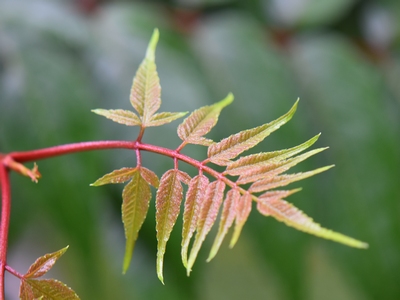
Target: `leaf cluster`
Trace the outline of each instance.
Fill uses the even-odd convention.
[[[151,151],[170,156],[173,160],[173,167],[162,175],[160,180],[153,172],[143,167],[140,152],[151,148],[140,143],[146,127],[164,125],[187,114],[186,112],[164,113],[157,113],[161,103],[161,90],[155,64],[155,50],[159,35],[158,30],[154,30],[146,55],[134,78],[130,97],[130,101],[135,111],[97,109],[92,111],[116,122],[130,126],[140,126],[141,130],[135,144],[136,148],[137,166],[133,168],[124,168],[107,174],[92,184],[96,186],[111,183],[119,183],[128,182],[122,192],[122,220],[125,228],[126,248],[123,266],[123,273],[127,271],[138,234],[147,214],[151,197],[151,186],[157,189],[155,200],[156,212],[156,227],[158,244],[157,261],[157,272],[159,279],[163,282],[163,260],[168,240],[183,205],[183,223],[181,251],[182,261],[189,274],[205,239],[220,215],[218,231],[208,257],[208,262],[215,256],[230,227],[234,226],[230,247],[234,246],[251,211],[254,202],[258,211],[265,216],[270,216],[298,230],[354,247],[365,248],[367,244],[333,231],[323,228],[304,213],[284,199],[301,189],[280,189],[288,184],[301,180],[327,170],[333,166],[328,166],[305,172],[290,174],[284,172],[308,158],[326,149],[322,148],[305,151],[318,140],[319,134],[300,145],[287,149],[240,156],[246,151],[254,147],[292,118],[298,105],[298,100],[287,113],[275,120],[257,127],[239,132],[217,142],[205,137],[216,124],[222,109],[233,101],[233,95],[229,94],[226,98],[212,105],[202,107],[194,111],[178,126],[177,133],[182,142],[174,151],[157,146],[152,146]],[[188,144],[207,146],[207,157],[202,161],[197,161],[179,152]],[[180,159],[198,169],[198,174],[193,177],[178,169]],[[223,172],[216,172],[210,164],[226,167]],[[186,194],[183,185],[187,186]]]

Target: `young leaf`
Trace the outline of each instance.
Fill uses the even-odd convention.
[[[219,115],[222,109],[233,101],[233,95],[229,93],[226,98],[217,103],[210,106],[205,106],[196,110],[187,117],[178,127],[178,135],[184,143],[197,144],[208,146],[212,143],[212,141],[203,137],[206,134],[214,127],[218,120]]]
[[[314,175],[325,171],[333,167],[333,165],[329,166],[323,167],[311,171],[300,173],[277,176],[274,177],[262,179],[253,183],[249,189],[249,191],[253,193],[260,192],[268,190],[279,187],[285,186],[293,182],[301,180],[310,177]]]
[[[126,273],[130,263],[135,243],[137,239],[139,231],[146,217],[148,210],[151,197],[151,193],[149,185],[146,180],[142,176],[142,172],[136,172],[132,174],[132,179],[125,187],[122,194],[123,199],[122,208],[122,218],[124,225],[126,241],[126,246],[123,264],[123,273]]]
[[[154,114],[159,108],[161,104],[161,98],[160,100],[161,90],[158,74],[156,69],[155,58],[155,51],[159,36],[159,31],[155,29],[151,38],[146,54],[145,58],[141,64],[134,78],[130,96],[130,100],[132,105],[139,114],[142,122],[142,127],[147,127],[150,122]]]
[[[232,237],[230,243],[229,247],[232,248],[236,243],[239,237],[243,227],[251,211],[252,205],[252,195],[249,193],[245,193],[247,194],[242,195],[239,200],[237,206],[237,210],[235,222],[234,232]]]
[[[112,172],[105,175],[94,182],[95,183],[89,184],[92,186],[98,186],[106,184],[110,184],[121,183],[125,182],[131,179],[132,177],[138,170],[137,168],[123,168],[121,169],[112,171]]]
[[[79,297],[73,290],[63,283],[57,280],[51,279],[44,279],[40,280],[34,279],[23,279],[21,283],[20,290],[20,299],[23,300],[41,299],[44,300],[79,300]]]
[[[42,276],[48,272],[53,266],[60,257],[67,251],[68,247],[68,246],[56,252],[55,252],[47,254],[38,258],[29,268],[27,272],[24,276],[24,278],[37,278]]]
[[[158,188],[159,184],[159,180],[156,174],[152,171],[144,167],[140,167],[140,173],[142,177],[148,184],[154,186],[152,187]]]
[[[240,193],[237,189],[233,189],[228,191],[223,206],[218,232],[213,244],[207,261],[209,261],[214,258],[217,253],[224,238],[235,219],[237,211],[237,207],[240,197]]]
[[[243,152],[253,147],[266,138],[271,133],[279,128],[290,120],[296,111],[298,99],[291,109],[286,114],[271,122],[251,129],[240,132],[222,140],[219,143],[211,144],[208,149],[208,160],[216,164],[224,166],[229,164],[231,159],[236,157]]]
[[[254,154],[242,157],[237,160],[232,162],[228,164],[226,170],[223,174],[228,174],[233,176],[240,175],[247,172],[253,172],[257,169],[261,168],[264,166],[279,162],[295,155],[308,148],[316,142],[321,134],[319,134],[302,144],[288,149],[277,151],[261,153]]]
[[[160,126],[171,122],[186,115],[188,113],[186,112],[173,112],[175,113],[167,112],[164,112],[160,113],[154,114],[151,118],[150,122],[148,123],[147,127],[156,126]]]
[[[282,190],[268,191],[264,193],[257,198],[259,202],[269,201],[273,201],[282,199],[287,197],[301,190],[301,188],[296,188],[298,189],[288,190]],[[269,215],[267,213],[267,208],[266,207],[263,214],[265,215]]]
[[[301,231],[309,233],[323,238],[332,240],[350,246],[358,248],[367,248],[368,244],[354,239],[339,233],[323,228],[309,217],[291,204],[279,198],[271,197],[257,203],[257,208],[260,213],[268,216],[270,215],[279,221],[283,222],[287,225]]]
[[[209,184],[209,181],[207,177],[201,174],[196,176],[190,181],[186,197],[183,216],[182,243],[181,253],[183,265],[187,268],[187,255],[189,243],[196,228],[199,213],[200,213],[201,202],[204,196],[204,192]]]
[[[173,169],[166,172],[162,177],[160,181],[160,185],[156,197],[156,226],[158,246],[157,257],[157,276],[163,284],[163,259],[166,247],[166,245],[174,225],[179,214],[181,201],[183,196],[183,189],[181,183],[181,181],[189,182],[190,178],[187,174],[176,169]]]
[[[141,125],[141,121],[140,119],[134,112],[126,110],[119,109],[115,110],[95,109],[91,111],[97,114],[101,115],[117,123],[129,126],[139,126]]]
[[[195,261],[199,251],[205,238],[211,229],[217,217],[220,206],[224,195],[225,184],[222,180],[218,180],[209,184],[206,191],[201,208],[200,213],[197,224],[197,231],[194,243],[189,256],[187,267],[187,275],[189,275],[192,267]]]
[[[256,166],[251,170],[243,171],[236,182],[238,184],[244,184],[257,181],[258,180],[271,178],[288,170],[299,163],[310,157],[327,149],[328,148],[320,148],[311,150],[302,154],[289,159],[276,162],[266,163],[264,166],[263,164]]]

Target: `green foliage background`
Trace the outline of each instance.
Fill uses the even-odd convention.
[[[186,277],[180,258],[180,218],[167,247],[164,275],[166,287],[158,281],[155,270],[156,247],[154,209],[149,214],[139,237],[130,270],[125,276],[121,275],[124,241],[120,212],[122,186],[92,188],[88,185],[103,174],[120,167],[135,165],[134,152],[111,150],[73,155],[38,162],[43,177],[37,186],[16,175],[12,175],[13,199],[9,263],[23,273],[37,257],[70,245],[68,252],[57,264],[51,274],[72,287],[85,299],[349,299],[353,300],[396,299],[400,296],[399,276],[400,264],[400,22],[400,4],[394,0],[376,1],[334,0],[270,1],[265,0],[241,1],[226,0],[110,1],[0,0],[0,152],[35,149],[63,143],[100,139],[135,139],[137,131],[105,120],[90,113],[93,108],[129,108],[128,96],[132,78],[141,60],[154,27],[159,27],[161,35],[156,58],[162,87],[163,111],[189,111],[220,100],[230,91],[235,95],[235,102],[222,112],[219,123],[210,136],[216,140],[274,119],[283,114],[300,97],[299,110],[291,122],[267,139],[257,150],[281,149],[299,144],[317,133],[322,132],[318,146],[331,146],[329,150],[300,166],[302,171],[334,163],[336,168],[298,184],[304,190],[288,199],[324,226],[368,242],[370,250],[356,250],[298,232],[273,220],[253,213],[236,247],[229,251],[226,242],[212,263],[204,263],[208,249],[202,250],[190,278]],[[179,145],[176,130],[177,123],[146,131],[145,141],[172,147]],[[144,153],[144,164],[160,176],[173,163],[169,160]],[[8,276],[8,299],[16,299],[18,282]],[[194,157],[203,157],[205,149],[192,147]],[[210,247],[211,237],[203,248]]]

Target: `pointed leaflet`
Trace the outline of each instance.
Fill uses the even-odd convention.
[[[192,267],[196,259],[198,253],[200,249],[205,238],[211,229],[217,217],[220,206],[224,195],[225,184],[222,180],[218,180],[209,184],[205,193],[197,224],[197,231],[195,239],[189,256],[187,268],[187,274],[189,275]]]
[[[200,214],[201,202],[204,196],[204,192],[208,186],[209,182],[208,178],[202,174],[197,175],[190,181],[186,197],[183,216],[182,243],[181,244],[182,248],[181,253],[183,265],[187,268],[187,255],[189,243],[192,236],[196,228],[199,212]]]
[[[327,229],[323,228],[304,213],[286,201],[276,197],[272,197],[259,201],[257,204],[257,208],[259,212],[267,216],[271,216],[289,226],[301,231],[338,242],[352,247],[361,248],[367,248],[368,244],[365,243]]]
[[[41,299],[44,300],[79,300],[79,297],[73,290],[63,283],[57,280],[51,279],[44,279],[40,280],[34,279],[22,279],[20,290],[20,299],[23,300]]]
[[[189,184],[190,177],[185,173],[176,169],[173,169],[166,172],[162,177],[160,181],[160,185],[156,197],[156,225],[158,246],[157,257],[157,274],[161,282],[163,283],[163,277],[162,273],[163,267],[163,259],[168,239],[178,216],[183,195],[183,191],[181,181]]]
[[[252,196],[250,193],[246,193],[240,197],[239,201],[237,205],[237,210],[235,222],[234,232],[230,242],[230,248],[232,248],[236,243],[239,237],[243,227],[251,211],[252,205]]]
[[[48,272],[53,266],[60,257],[67,251],[68,247],[68,246],[56,252],[55,252],[47,254],[38,258],[29,268],[27,272],[24,276],[24,278],[37,278],[42,276]]]
[[[243,152],[253,147],[266,138],[271,133],[279,128],[291,119],[297,108],[298,99],[288,113],[277,119],[271,122],[258,127],[243,131],[224,139],[218,143],[211,144],[208,149],[208,160],[216,164],[224,166],[229,164],[231,159],[236,157]]]
[[[159,108],[161,104],[160,93],[161,95],[161,89],[155,63],[155,51],[159,36],[159,31],[155,29],[151,38],[146,54],[145,58],[141,64],[134,78],[130,96],[130,100],[132,105],[139,114],[142,121],[142,126],[147,127],[153,115]]]
[[[175,113],[167,112],[161,112],[163,113],[158,113],[152,116],[151,120],[150,121],[147,125],[147,127],[156,126],[160,126],[171,122],[186,115],[188,113],[186,112],[173,112]]]
[[[91,111],[97,114],[101,115],[115,122],[129,126],[139,126],[141,125],[141,121],[140,119],[134,112],[120,109],[116,110],[95,109]]]
[[[219,228],[217,235],[215,239],[208,258],[207,261],[210,261],[217,253],[224,238],[235,219],[237,212],[237,208],[238,202],[240,198],[240,193],[237,189],[233,189],[228,191],[225,199],[223,207],[220,221]]]
[[[229,163],[224,174],[228,174],[234,176],[243,174],[243,172],[251,171],[269,164],[276,163],[291,157],[308,148],[316,142],[320,135],[320,133],[309,140],[302,144],[291,148],[278,151],[269,152],[261,153],[254,154],[242,157],[237,160],[233,162]]]
[[[203,137],[206,134],[214,127],[218,120],[219,115],[222,109],[233,101],[233,95],[229,93],[226,98],[217,103],[210,106],[205,106],[196,110],[187,117],[178,127],[178,135],[184,143],[198,144],[207,146],[211,144],[212,141]]]
[[[238,184],[244,184],[257,181],[257,180],[271,178],[288,170],[292,167],[303,161],[308,158],[327,149],[328,148],[318,148],[289,159],[277,162],[272,162],[271,164],[261,165],[256,167],[252,170],[243,171],[236,182]]]
[[[92,182],[91,186],[98,186],[106,184],[122,183],[127,181],[131,179],[134,174],[138,171],[138,168],[123,168],[121,169],[112,171],[112,172],[105,175],[97,180],[93,183]]]
[[[124,188],[122,195],[123,199],[122,208],[122,220],[124,224],[126,242],[126,246],[123,264],[123,273],[126,273],[130,263],[135,243],[137,239],[139,231],[146,217],[148,211],[151,194],[150,188],[148,182],[144,179],[140,170],[142,168],[136,168],[136,172],[132,174],[132,179]]]
[[[249,191],[253,193],[260,192],[268,190],[279,187],[285,186],[293,182],[301,180],[312,176],[325,171],[333,167],[332,165],[320,168],[307,172],[293,174],[289,174],[262,179],[253,183],[249,189]]]

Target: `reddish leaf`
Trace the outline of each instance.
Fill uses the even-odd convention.
[[[306,142],[302,144],[288,149],[277,151],[261,153],[254,154],[242,157],[234,162],[229,163],[224,174],[228,174],[234,176],[239,175],[243,175],[244,173],[253,172],[265,166],[270,165],[276,164],[293,156],[308,148],[315,143],[320,135],[318,134],[311,139]]]
[[[237,207],[237,210],[235,222],[234,232],[230,242],[230,248],[232,248],[236,243],[239,237],[243,227],[251,211],[252,205],[252,196],[250,193],[246,193],[240,197]]]
[[[148,210],[151,197],[151,193],[149,185],[142,176],[142,172],[134,172],[132,179],[125,187],[122,194],[123,199],[122,208],[122,218],[124,225],[126,241],[126,247],[123,264],[123,273],[125,273],[129,267],[135,243],[137,239],[139,231],[146,217]]]
[[[326,171],[334,166],[327,166],[325,167],[319,168],[312,171],[300,173],[270,177],[265,178],[260,180],[253,183],[249,189],[249,191],[253,193],[260,192],[268,190],[279,187],[285,186],[293,182],[301,180],[310,177],[314,175]]]
[[[192,267],[197,257],[199,251],[205,238],[211,229],[217,217],[220,206],[224,195],[225,184],[222,180],[218,180],[209,184],[206,191],[201,208],[200,213],[197,224],[197,231],[194,243],[189,256],[187,268],[187,274],[189,275]]]
[[[368,248],[367,244],[344,235],[321,227],[320,225],[316,223],[309,217],[291,204],[277,197],[271,197],[257,203],[257,208],[259,212],[267,216],[271,216],[287,225],[295,228],[298,230],[312,234],[323,238],[328,239],[358,248]]]
[[[160,185],[156,197],[156,225],[158,245],[157,258],[157,273],[160,280],[163,284],[163,276],[162,272],[163,268],[163,259],[166,247],[166,244],[180,211],[180,206],[183,195],[183,189],[180,181],[183,180],[187,181],[190,177],[185,173],[176,169],[173,169],[166,172],[162,177],[160,181]]]
[[[62,282],[52,279],[44,279],[40,280],[34,279],[23,279],[21,283],[20,290],[20,299],[23,300],[41,299],[44,300],[80,300],[79,296],[70,288]]]
[[[93,183],[92,182],[91,186],[98,186],[106,184],[122,183],[127,181],[131,179],[134,174],[138,171],[138,168],[123,168],[121,169],[112,171],[112,172],[105,175],[97,180]]]
[[[240,192],[236,189],[231,189],[227,194],[224,203],[221,216],[218,233],[215,239],[208,258],[207,261],[210,261],[217,253],[224,238],[236,217],[237,211],[238,202],[240,198]]]
[[[211,144],[208,149],[208,157],[209,161],[222,166],[228,165],[231,161],[230,160],[236,157],[243,152],[253,147],[266,138],[269,134],[278,129],[292,118],[297,108],[298,100],[286,114],[271,122],[248,130],[242,131],[229,137],[224,139],[218,143]]]
[[[114,121],[115,122],[129,126],[139,126],[141,125],[141,121],[140,119],[134,112],[126,110],[119,109],[115,110],[95,109],[91,111]]]
[[[158,188],[159,184],[159,180],[156,174],[150,170],[144,167],[140,167],[140,173],[143,178],[148,184],[154,186],[152,187]]]
[[[204,192],[209,184],[209,181],[207,177],[201,174],[201,175],[196,176],[190,181],[187,193],[186,198],[183,216],[182,244],[182,249],[181,253],[183,265],[187,268],[187,255],[189,243],[192,236],[196,228],[198,216],[200,212],[201,202],[204,196]]]
[[[55,252],[47,254],[38,258],[29,268],[27,272],[24,276],[24,278],[37,278],[42,276],[48,272],[53,266],[60,257],[67,251],[68,247],[68,246],[56,252]]]
[[[184,143],[198,144],[207,146],[211,144],[212,141],[203,137],[206,134],[214,127],[218,120],[219,115],[222,109],[233,101],[233,95],[229,94],[226,98],[215,104],[210,106],[206,106],[196,110],[187,117],[178,127],[178,136],[182,139]]]

